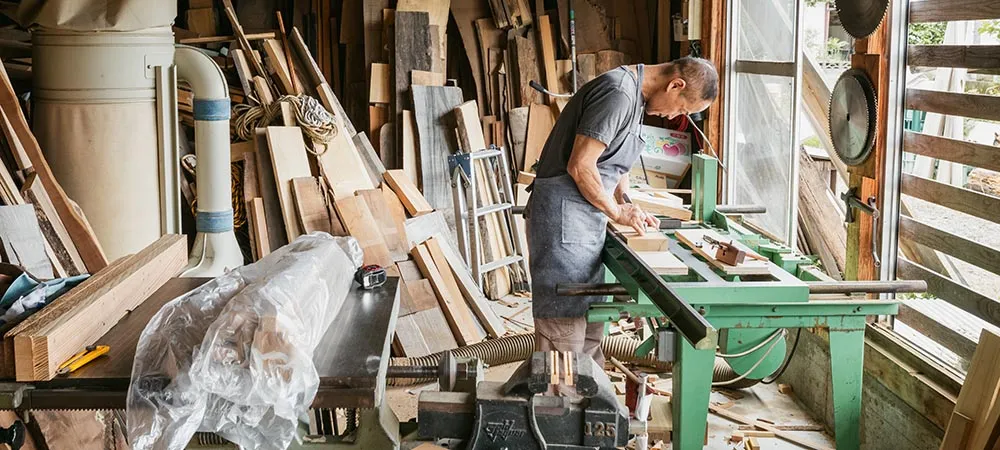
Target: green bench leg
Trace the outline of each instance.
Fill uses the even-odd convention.
[[[860,425],[864,346],[864,330],[847,330],[837,331],[831,330],[829,335],[835,429],[834,430],[838,450],[858,450],[860,446]]]
[[[684,337],[678,337],[676,347],[676,360],[673,372],[673,384],[672,411],[673,419],[672,444],[674,450],[691,450],[703,448],[707,421],[713,367],[715,356],[714,350],[696,350]]]

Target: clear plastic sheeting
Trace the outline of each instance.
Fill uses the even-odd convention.
[[[317,391],[320,380],[313,362],[313,351],[338,313],[350,289],[354,274],[362,262],[362,250],[354,238],[315,233],[301,237],[253,264],[237,268],[166,304],[148,323],[139,340],[128,394],[127,421],[133,449],[172,450],[185,448],[196,431],[214,432],[246,449],[286,449],[296,436],[297,418],[305,414]]]

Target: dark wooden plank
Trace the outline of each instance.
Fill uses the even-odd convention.
[[[962,260],[994,273],[1000,274],[1000,251],[994,249],[981,244],[950,233],[906,216],[901,215],[899,219],[899,232],[900,238],[905,238],[955,257]]]
[[[901,279],[922,280],[928,282],[928,292],[975,316],[996,326],[1000,326],[1000,301],[988,297],[976,291],[904,258],[900,257],[897,261],[896,275]]]
[[[1000,97],[985,95],[945,92],[910,88],[906,90],[905,101],[905,108],[935,113],[989,120],[1000,121]]]
[[[909,7],[909,19],[911,23],[960,21],[971,20],[993,19],[1000,17],[1000,0],[923,0],[910,2]]]
[[[921,312],[909,306],[905,302],[900,305],[896,319],[911,328],[938,343],[962,358],[970,360],[975,350],[976,342]]]
[[[596,73],[599,75],[628,63],[628,56],[622,52],[614,50],[603,50],[598,52],[596,58]]]
[[[45,242],[32,204],[0,206],[0,260],[20,266],[29,273],[37,278],[45,280],[54,278],[53,267],[45,251]]]
[[[516,84],[513,96],[519,106],[525,106],[535,103],[542,103],[543,99],[538,91],[530,87],[530,81],[541,81],[539,56],[536,50],[534,36],[528,38],[514,34],[510,41],[513,52],[511,59],[511,66],[506,67],[508,71],[514,70],[513,80]]]
[[[362,11],[364,31],[363,35],[364,43],[365,73],[370,75],[372,63],[383,61],[383,43],[382,39],[383,15],[383,10],[390,7],[390,2],[387,0],[362,0]]]
[[[402,167],[402,153],[399,148],[402,141],[402,113],[403,109],[410,109],[408,100],[412,97],[405,95],[410,86],[410,73],[414,70],[431,71],[431,44],[428,13],[423,12],[400,11],[395,14],[395,26],[394,65],[394,116],[396,149],[382,149],[384,158],[392,163],[393,169]],[[386,150],[391,151],[387,156]]]
[[[1000,68],[1000,45],[908,45],[906,63],[911,66],[926,67],[942,67],[982,69]]]
[[[901,178],[901,193],[934,203],[990,221],[1000,223],[1000,198],[982,194],[971,190],[953,186],[917,176],[904,173]]]
[[[467,60],[475,83],[476,100],[480,106],[480,114],[483,114],[483,108],[487,106],[484,88],[484,74],[479,70],[487,56],[482,54],[478,45],[476,31],[473,23],[478,19],[492,16],[486,1],[456,1],[451,2],[450,10],[459,31],[463,47],[465,50],[464,55],[458,55],[458,60]]]
[[[452,188],[450,182],[451,178],[448,168],[447,157],[459,150],[455,135],[455,124],[453,110],[462,103],[462,92],[460,88],[454,87],[426,86],[412,86],[415,119],[419,144],[419,157],[421,172],[421,184],[424,196],[434,209],[444,211],[450,225],[454,228]]]
[[[903,137],[903,151],[911,153],[996,171],[1000,171],[1000,147],[996,147],[977,143],[905,130]]]

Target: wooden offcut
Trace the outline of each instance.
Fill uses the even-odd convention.
[[[640,251],[636,255],[659,275],[687,275],[688,271],[688,267],[674,255],[668,251],[658,251],[654,252]]]
[[[271,250],[265,214],[264,203],[262,198],[258,197],[250,200],[247,206],[249,214],[248,220],[250,225],[251,241],[255,261],[269,254]]]
[[[301,131],[298,127],[268,127],[266,132],[276,187],[281,208],[281,214],[286,232],[286,238],[288,243],[303,233],[296,211],[292,188],[291,179],[311,176],[306,150]]]
[[[335,200],[337,212],[345,228],[358,242],[364,252],[364,265],[376,264],[385,267],[390,267],[394,262],[379,228],[374,225],[376,221],[364,200],[359,197],[351,196]]]
[[[371,85],[369,95],[369,103],[389,104],[391,100],[391,85],[392,73],[389,65],[381,63],[373,63],[371,66]]]
[[[59,365],[77,352],[94,343],[120,319],[187,265],[187,239],[181,235],[166,235],[133,256],[126,257],[120,263],[99,272],[24,321],[7,333],[14,338],[15,369],[17,381],[39,381],[53,378]]]
[[[982,330],[979,341],[970,363],[969,369],[955,405],[954,411],[942,441],[942,449],[989,449],[983,445],[993,432],[993,426],[986,426],[992,412],[998,410],[997,394],[1000,387],[1000,336],[988,330]],[[944,443],[959,443],[968,442],[968,447],[945,447]],[[971,426],[964,424],[966,418],[972,421]]]
[[[433,255],[425,245],[421,244],[413,248],[411,254],[425,276],[431,283],[437,295],[441,309],[448,321],[450,327],[460,345],[470,345],[483,340],[485,336],[479,330],[470,310],[463,300],[462,295],[452,273],[447,270],[447,260],[441,255]]]
[[[331,219],[330,212],[327,206],[327,199],[323,192],[318,179],[313,177],[301,177],[291,179],[291,190],[297,213],[298,223],[303,233],[307,234],[318,231],[331,233]]]
[[[387,170],[385,174],[385,181],[398,197],[411,216],[415,217],[433,212],[434,210],[413,183],[402,170]]]

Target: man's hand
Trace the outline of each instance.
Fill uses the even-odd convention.
[[[628,203],[618,205],[617,212],[612,219],[615,223],[627,226],[631,226],[640,236],[644,235],[647,224],[652,225],[650,218],[658,225],[658,220],[642,210],[638,206]]]
[[[654,228],[659,230],[660,220],[650,213],[644,212],[645,217],[644,219],[647,226]]]

